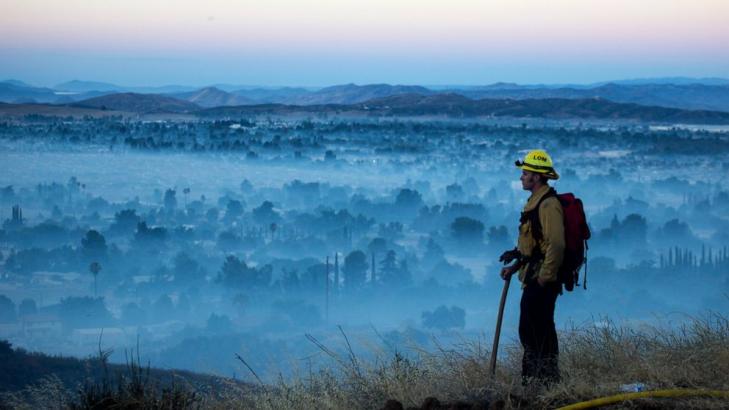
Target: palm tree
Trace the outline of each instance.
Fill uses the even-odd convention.
[[[89,266],[89,270],[92,274],[94,277],[94,296],[96,299],[97,295],[97,279],[98,273],[102,270],[101,265],[97,262],[92,262]]]

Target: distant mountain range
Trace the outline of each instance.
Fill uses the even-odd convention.
[[[97,82],[73,80],[54,86],[55,91],[56,90],[81,94],[89,92],[129,92],[157,94],[186,92],[196,90],[197,87],[184,86],[180,85],[169,85],[157,87],[135,87],[121,86],[113,84],[101,82]]]
[[[493,98],[530,99],[557,98],[572,99],[601,98],[616,102],[697,110],[716,110],[729,112],[729,85],[714,85],[692,84],[681,85],[669,84],[645,84],[627,85],[611,83],[592,88],[531,88],[516,86],[510,88],[506,86],[465,90],[448,90],[474,99]]]
[[[348,105],[337,104],[317,105],[288,105],[276,104],[230,107],[216,107],[200,111],[195,114],[204,117],[234,117],[269,114],[285,115],[299,113],[357,114],[375,116],[445,116],[453,118],[495,117],[567,119],[618,120],[675,124],[679,123],[694,124],[729,124],[729,112],[698,110],[689,110],[624,103],[616,103],[601,98],[583,99],[562,99],[554,98],[517,100],[511,99],[471,99],[459,94],[452,93],[428,94],[401,94]]]
[[[724,123],[729,113],[729,85],[722,85],[722,79],[701,79],[714,85],[692,83],[687,79],[674,79],[675,84],[665,79],[645,84],[643,80],[627,80],[624,84],[612,83],[580,88],[499,83],[483,86],[436,89],[418,86],[379,84],[362,85],[348,84],[316,89],[287,87],[279,88],[245,88],[229,91],[216,87],[190,89],[183,86],[167,86],[148,89],[155,92],[131,92],[109,83],[71,81],[52,88],[33,87],[19,80],[0,81],[0,102],[28,104],[39,103],[61,105],[76,109],[93,109],[97,111],[117,111],[136,114],[181,113],[204,116],[253,115],[259,113],[281,114],[295,112],[347,112],[383,115],[444,115],[460,117],[487,116],[623,119],[644,121],[704,123]],[[38,108],[45,113],[63,111],[59,108]],[[33,111],[32,106],[24,106],[22,110],[16,107],[15,112]]]
[[[51,102],[55,101],[59,98],[52,89],[28,86],[28,85],[16,80],[10,80],[8,81],[0,82],[0,101],[13,103],[36,102]]]
[[[473,99],[457,93],[404,93],[377,98],[351,104],[255,104],[228,106],[216,104],[229,102],[230,98],[243,98],[214,88],[188,94],[189,99],[194,99],[197,103],[165,95],[130,93],[109,94],[65,105],[35,104],[12,104],[0,103],[0,117],[23,117],[30,114],[49,116],[92,116],[119,115],[127,117],[138,117],[152,114],[173,115],[211,119],[240,118],[262,115],[340,115],[389,117],[406,116],[464,118],[540,118],[558,120],[599,120],[670,124],[729,124],[729,112],[702,110],[692,110],[627,103],[618,103],[601,98],[568,99],[564,98],[516,99],[495,98]],[[355,98],[346,93],[339,93],[341,99]]]
[[[612,83],[624,85],[635,85],[658,84],[689,85],[695,84],[710,85],[729,85],[729,79],[713,77],[703,78],[679,77],[661,77],[657,78],[648,78],[630,79],[596,83],[593,85],[596,86]]]
[[[511,83],[498,83],[482,86],[465,86],[431,87],[404,85],[374,84],[364,85],[347,84],[315,89],[295,87],[266,88],[223,84],[201,88],[178,85],[155,87],[127,87],[106,83],[75,80],[56,85],[52,88],[35,87],[18,80],[0,81],[0,102],[69,104],[113,93],[128,93],[164,95],[193,103],[201,107],[271,104],[302,105],[354,104],[374,99],[405,94],[433,95],[447,93],[459,94],[472,99],[544,99],[548,98],[571,99],[601,98],[616,102],[695,110],[709,110],[729,112],[729,80],[717,78],[694,79],[681,77],[626,80],[588,85],[522,85]]]

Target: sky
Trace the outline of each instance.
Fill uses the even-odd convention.
[[[729,0],[520,0],[502,1],[480,0],[420,1],[402,0],[205,0],[0,0],[0,79],[17,79],[37,85],[50,86],[73,79],[142,86],[170,84],[201,85],[213,84],[322,86],[346,83],[378,83],[436,85],[478,85],[502,81],[522,83],[587,83],[619,79],[676,76],[729,78]]]

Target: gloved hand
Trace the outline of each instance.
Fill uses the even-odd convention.
[[[521,255],[517,248],[514,248],[514,249],[503,252],[499,259],[499,261],[506,265],[517,259],[521,258]]]
[[[506,266],[501,269],[500,274],[501,278],[505,280],[509,278],[512,274],[516,273],[519,269],[517,264],[514,265]]]

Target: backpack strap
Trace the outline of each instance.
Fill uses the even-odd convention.
[[[547,193],[545,193],[532,210],[521,213],[520,222],[522,225],[528,221],[531,222],[531,228],[532,236],[536,242],[536,246],[532,251],[530,257],[524,259],[524,262],[529,263],[529,271],[533,270],[535,266],[534,263],[543,260],[544,256],[541,251],[541,248],[539,244],[543,239],[543,235],[541,223],[539,219],[539,209],[541,206],[543,201],[548,198],[553,196],[557,196],[556,191],[551,186]],[[531,275],[534,272],[528,272],[527,276]]]
[[[531,222],[531,228],[532,236],[537,243],[541,242],[543,238],[543,233],[541,223],[539,217],[539,210],[541,206],[543,201],[551,197],[557,197],[557,193],[553,187],[550,187],[548,191],[541,197],[537,204],[532,210],[521,213],[520,222],[522,224],[526,223],[527,221]]]

